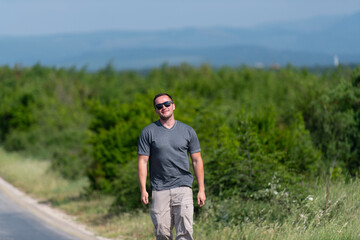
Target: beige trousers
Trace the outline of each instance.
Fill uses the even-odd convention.
[[[193,200],[192,189],[188,187],[181,187],[162,191],[152,191],[152,195],[150,215],[155,228],[155,235],[157,240],[173,240],[172,230],[175,225],[176,235],[176,240],[192,240],[193,228],[192,229],[193,221],[193,211],[194,213]]]

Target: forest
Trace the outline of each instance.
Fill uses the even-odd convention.
[[[207,64],[195,67],[184,63],[176,66],[164,65],[144,71],[117,71],[111,64],[93,73],[86,69],[45,67],[38,64],[31,67],[5,66],[0,67],[0,146],[9,152],[18,152],[26,156],[31,156],[51,162],[52,169],[71,181],[85,176],[90,182],[86,190],[87,194],[115,195],[112,211],[129,212],[145,208],[141,205],[137,173],[137,143],[140,132],[146,126],[157,119],[152,102],[154,95],[161,92],[166,92],[173,96],[176,105],[175,118],[193,127],[197,133],[200,141],[204,161],[206,193],[211,202],[212,210],[207,212],[218,223],[235,225],[262,214],[262,206],[277,200],[281,194],[281,208],[290,210],[292,205],[302,206],[310,194],[309,189],[315,182],[323,182],[326,189],[326,182],[339,180],[349,182],[358,177],[360,166],[360,67],[340,66],[336,68],[300,68],[289,65],[278,69],[258,69],[245,66],[213,68]],[[239,201],[252,203],[259,207],[252,212],[231,205]],[[283,211],[275,216],[271,213],[269,218],[285,219],[289,213]]]

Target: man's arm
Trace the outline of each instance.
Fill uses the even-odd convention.
[[[141,202],[146,205],[149,201],[148,200],[148,194],[146,188],[147,169],[147,164],[149,157],[150,156],[142,155],[138,155],[138,176],[140,185],[141,197]]]
[[[200,206],[204,206],[206,198],[205,192],[204,177],[204,173],[203,162],[200,151],[196,153],[190,154],[190,158],[191,157],[194,170],[198,184],[199,191],[197,197],[198,203]]]

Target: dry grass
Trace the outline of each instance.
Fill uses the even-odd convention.
[[[269,213],[262,215],[257,215],[260,220],[247,220],[236,224],[238,225],[217,224],[213,221],[214,217],[210,216],[206,219],[202,219],[195,232],[196,239],[203,239],[216,240],[220,239],[273,240],[280,240],[284,239],[291,240],[297,240],[301,239],[312,240],[319,239],[317,240],[360,239],[360,182],[358,179],[348,183],[340,182],[333,182],[330,186],[330,192],[328,206],[325,210],[326,194],[326,184],[320,182],[313,188],[314,194],[308,197],[302,205],[293,205],[284,221],[276,221],[270,220]],[[235,208],[251,208],[251,204],[244,205],[248,203],[234,200]],[[267,206],[269,209],[274,207],[275,203]],[[284,198],[282,202],[286,202]]]
[[[60,199],[78,195],[81,190],[88,184],[87,179],[84,178],[76,181],[72,181],[66,180],[54,172],[49,170],[50,165],[48,161],[43,161],[29,158],[25,158],[15,153],[10,154],[5,152],[3,149],[0,149],[0,173],[1,177],[13,184],[15,186],[21,189],[27,193],[38,198],[47,199]]]
[[[211,200],[203,210],[201,217],[194,222],[194,238],[199,240],[203,239],[212,240],[244,239],[249,240],[280,240],[284,239],[295,240],[304,239],[308,240],[349,239],[360,239],[360,181],[356,180],[346,184],[341,181],[331,183],[328,207],[325,211],[326,193],[325,184],[321,182],[314,184],[312,196],[300,206],[292,206],[286,219],[282,221],[271,220],[270,211],[262,216],[256,216],[259,220],[247,220],[242,222],[222,223],[217,221],[215,215],[209,207]],[[153,227],[148,212],[141,211],[116,215],[112,214],[109,210],[114,199],[113,197],[96,195],[84,195],[84,190],[88,184],[86,178],[74,182],[66,180],[49,170],[49,162],[23,158],[19,155],[6,153],[0,148],[0,176],[22,190],[39,199],[50,202],[55,206],[76,217],[78,221],[86,224],[98,234],[107,238],[120,239],[139,239],[144,240],[153,239]],[[252,209],[251,203],[235,200],[232,207],[226,207],[223,211],[236,211],[242,208]],[[282,209],[272,204],[268,204],[265,208]]]
[[[18,188],[41,201],[46,201],[50,203],[55,207],[62,209],[67,213],[76,217],[78,221],[86,224],[91,229],[101,236],[117,239],[152,239],[153,227],[148,213],[140,212],[130,214],[126,213],[119,215],[112,215],[109,210],[114,198],[109,196],[85,195],[85,190],[88,185],[87,179],[82,179],[75,181],[70,181],[63,178],[49,169],[50,165],[48,161],[43,161],[29,158],[25,158],[18,154],[14,153],[7,153],[0,147],[0,176]]]

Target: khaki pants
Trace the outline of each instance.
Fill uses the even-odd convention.
[[[173,240],[172,230],[175,225],[176,235],[176,240],[192,240],[193,228],[192,229],[193,221],[193,211],[194,213],[193,200],[192,189],[188,187],[181,187],[162,191],[152,191],[152,197],[150,214],[155,228],[155,235],[157,240]]]

